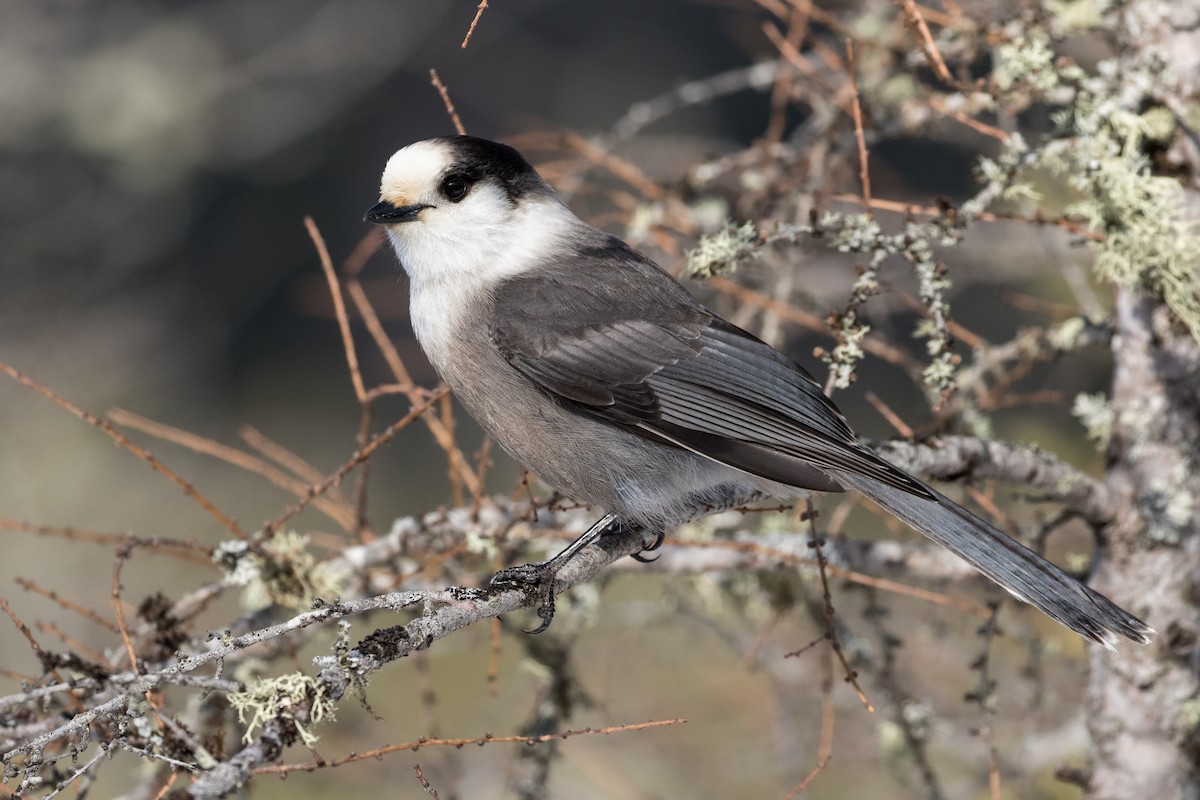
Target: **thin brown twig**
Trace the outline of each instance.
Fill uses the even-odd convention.
[[[371,464],[367,461],[362,464],[355,489],[354,512],[354,525],[353,530],[364,542],[373,538],[373,534],[370,530],[367,515],[368,492]],[[364,446],[369,440],[371,427],[374,417],[374,410],[369,400],[362,404],[359,429],[356,436],[356,444],[360,447]]]
[[[930,108],[943,115],[947,116],[985,136],[996,139],[1005,143],[1010,137],[1008,133],[1000,129],[977,120],[962,111],[949,109],[937,97],[930,97],[928,101]]]
[[[1047,225],[1060,228],[1093,241],[1104,241],[1106,237],[1103,233],[1091,230],[1084,223],[1064,218],[1050,218],[984,211],[977,214],[974,219],[987,222],[1017,222],[1036,225]],[[868,204],[861,196],[842,193],[824,196],[829,200],[867,206],[872,209],[904,214],[915,214],[923,216],[942,217],[946,215],[945,207],[923,206],[911,203],[873,198]]]
[[[113,408],[108,411],[109,417],[117,423],[216,458],[261,476],[273,484],[297,496],[302,496],[309,486],[304,481],[293,478],[267,462],[238,449],[169,425],[152,420],[121,408]],[[332,498],[322,497],[316,499],[314,505],[330,519],[347,531],[352,530],[354,521],[353,511],[347,503]]]
[[[770,115],[767,129],[763,137],[764,142],[770,144],[779,143],[782,139],[787,117],[786,112],[788,100],[792,89],[795,70],[782,59],[778,66],[770,100]],[[785,40],[796,50],[808,35],[808,7],[812,4],[807,0],[792,5],[788,18],[788,26]]]
[[[781,20],[786,19],[788,15],[788,4],[777,0],[754,0],[759,6],[776,17]]]
[[[1016,290],[1001,290],[999,296],[1000,301],[1011,308],[1022,311],[1047,317],[1056,322],[1062,322],[1080,315],[1080,307],[1074,304],[1056,302],[1045,298],[1036,297]]]
[[[278,465],[290,471],[301,479],[310,483],[317,481],[323,476],[319,469],[292,451],[271,439],[250,424],[243,424],[238,432],[239,437],[248,445]],[[340,502],[348,502],[339,490],[330,490],[329,498],[336,498]]]
[[[867,391],[864,396],[868,401],[877,411],[897,432],[903,438],[908,439],[912,439],[914,435],[914,430],[880,398],[873,392]]]
[[[415,406],[402,418],[374,436],[369,443],[355,452],[348,461],[320,482],[309,486],[301,496],[298,502],[288,507],[279,515],[266,523],[256,538],[260,540],[267,538],[288,520],[300,513],[311,502],[322,495],[331,487],[339,484],[349,472],[372,455],[377,449],[385,444],[413,421],[432,408],[448,390],[444,387],[436,390],[423,402]]]
[[[100,664],[106,662],[107,658],[104,654],[68,635],[51,622],[40,620],[35,623],[40,630],[56,637],[74,651],[95,663]]]
[[[767,37],[785,59],[807,78],[828,90],[835,104],[845,109],[848,97],[848,92],[845,86],[836,87],[831,85],[824,72],[812,63],[797,47],[793,46],[774,24],[764,23],[762,29]]]
[[[27,387],[48,398],[61,408],[103,432],[119,445],[151,466],[151,468],[163,475],[197,503],[235,536],[240,539],[247,536],[235,521],[224,514],[189,482],[170,469],[146,449],[137,445],[121,434],[108,422],[73,404],[47,387],[5,363],[0,362],[0,370]]]
[[[432,84],[436,89],[441,97],[448,114],[458,135],[466,135],[466,130],[461,120],[451,99],[447,88],[441,80],[435,68],[430,70],[430,75]],[[483,7],[486,7],[486,0],[481,0]],[[472,31],[475,25],[472,24]],[[479,13],[483,13],[481,8]],[[465,39],[463,45],[465,47]]]
[[[447,431],[452,441],[456,441],[455,434],[455,423],[451,395],[447,393],[442,396],[440,404],[440,416],[443,428]],[[451,462],[448,469],[448,477],[450,484],[452,498],[455,506],[460,507],[464,505],[463,486],[460,473]]]
[[[111,597],[115,613],[117,627],[128,656],[131,670],[135,673],[140,672],[135,650],[126,625],[122,593],[121,574],[124,562],[129,558],[132,550],[132,545],[125,545],[117,549],[112,577],[111,592]]]
[[[417,389],[403,361],[383,326],[361,283],[356,278],[347,278],[345,282],[345,288],[384,359],[402,391],[406,393],[413,393]]]
[[[988,347],[990,343],[985,339],[960,323],[948,318],[945,323],[952,336],[974,350]],[[890,283],[881,281],[881,284],[888,293],[897,298],[911,310],[925,317],[929,317],[929,309],[921,301]]]
[[[354,278],[360,273],[372,256],[376,253],[383,242],[383,235],[379,226],[371,226],[367,232],[354,247],[343,263],[341,273],[344,278]]]
[[[816,553],[818,568],[822,589],[823,609],[831,648],[838,658],[844,670],[846,682],[854,688],[860,701],[869,712],[874,712],[874,708],[866,696],[857,679],[857,673],[850,665],[844,651],[837,629],[831,591],[829,587],[827,572],[827,563],[822,546],[822,540],[816,528],[816,514],[811,498],[807,500],[807,511],[811,537],[810,545]]]
[[[705,280],[707,284],[717,291],[741,301],[769,311],[788,321],[795,323],[809,330],[829,336],[834,336],[825,320],[817,315],[781,301],[721,276],[713,276]],[[859,342],[863,350],[887,362],[920,373],[921,366],[912,356],[900,348],[873,334],[869,334]]]
[[[73,612],[114,633],[118,631],[117,625],[113,622],[106,619],[93,609],[76,603],[63,597],[53,590],[43,587],[29,579],[18,576],[13,580],[25,590],[42,596],[66,610]]]
[[[90,531],[69,526],[51,526],[35,525],[26,521],[0,518],[0,529],[24,532],[45,537],[58,537],[73,541],[79,541],[105,545],[118,545],[132,542],[143,548],[153,551],[161,549],[182,551],[177,555],[197,563],[211,563],[211,547],[202,543],[154,536],[142,537],[128,532],[110,533]]]
[[[37,678],[33,676],[23,674],[10,669],[0,667],[0,676],[19,683],[24,682],[32,685],[37,682]],[[1,784],[0,788],[3,788]]]
[[[857,145],[860,171],[860,180],[863,197],[867,206],[867,216],[873,219],[874,215],[871,205],[871,190],[867,149],[858,89],[857,60],[853,40],[847,37],[845,43],[847,70],[849,77],[851,93],[851,110],[854,126]]]
[[[661,199],[664,195],[663,189],[634,164],[602,148],[592,141],[572,131],[567,131],[562,134],[562,140],[566,146],[585,158],[591,163],[602,167],[616,177],[635,189],[643,198],[651,200]]]
[[[958,88],[958,83],[953,77],[943,59],[935,43],[921,11],[913,0],[898,0],[909,22],[916,30],[920,39],[922,49],[936,75],[945,83]]]
[[[817,758],[817,763],[804,779],[785,796],[782,800],[791,800],[804,792],[811,783],[824,769],[831,760],[836,722],[836,709],[833,693],[834,655],[831,649],[829,658],[822,660],[822,676],[821,680],[822,708]],[[827,641],[830,637],[829,630],[816,642]]]
[[[167,796],[180,774],[178,771],[172,771],[164,785],[155,796],[153,800],[163,800]]]
[[[827,755],[819,760],[815,766],[797,786],[784,796],[783,800],[791,800],[804,792],[815,778],[826,768],[832,756]]]
[[[16,614],[12,609],[6,599],[0,597],[0,610],[3,610],[26,640],[41,663],[45,666],[46,658],[46,652],[39,644],[29,628]]]
[[[800,656],[807,652],[816,646],[828,640],[829,636],[827,632],[798,649],[784,653],[783,658],[795,658]]]
[[[480,0],[473,18],[466,34],[459,48],[464,50],[467,46],[471,37],[474,32],[479,21],[483,13],[489,6],[488,0]]]
[[[305,215],[304,220],[305,226],[317,252],[323,273],[327,282],[343,343],[345,355],[356,397],[361,405],[366,402],[366,392],[348,319],[340,285],[324,240],[312,217]]]
[[[401,751],[416,751],[422,748],[438,746],[460,748],[470,745],[509,744],[523,744],[529,746],[588,735],[609,735],[615,733],[632,732],[686,723],[687,719],[680,718],[668,720],[660,720],[641,723],[610,726],[602,728],[589,728],[537,735],[494,736],[489,735],[467,738],[422,738],[401,744],[389,745],[363,752],[355,752],[329,761],[266,765],[256,768],[253,774],[286,774],[297,771],[311,771],[325,767],[334,767],[368,759],[376,759],[388,754]]]

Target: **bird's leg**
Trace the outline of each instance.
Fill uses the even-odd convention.
[[[554,584],[558,572],[582,550],[602,537],[617,535],[631,528],[612,514],[607,514],[595,523],[562,551],[552,558],[539,564],[528,564],[507,568],[495,574],[489,582],[489,589],[523,588],[537,596],[541,603],[535,611],[542,622],[538,627],[527,632],[533,634],[540,633],[549,627],[555,612],[555,599]],[[654,543],[647,550],[657,549],[662,543],[663,534],[659,533]]]

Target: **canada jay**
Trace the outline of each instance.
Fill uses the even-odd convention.
[[[471,414],[515,459],[566,495],[604,509],[609,514],[559,557],[529,568],[544,588],[543,629],[552,614],[552,573],[582,545],[622,526],[640,528],[659,537],[687,521],[767,495],[781,497],[853,488],[936,542],[957,554],[1011,593],[1087,638],[1112,648],[1117,634],[1145,644],[1153,631],[1138,619],[986,522],[859,443],[843,416],[803,367],[700,305],[680,284],[628,244],[579,220],[516,149],[479,138],[460,136],[416,142],[394,153],[383,172],[380,201],[367,212],[364,220],[383,225],[409,279],[412,326],[428,358]]]

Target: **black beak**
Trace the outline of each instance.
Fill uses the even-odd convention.
[[[420,204],[398,207],[387,201],[381,201],[365,212],[364,221],[369,223],[384,224],[413,221],[417,219],[420,211],[431,206]]]

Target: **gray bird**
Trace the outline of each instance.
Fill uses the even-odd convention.
[[[661,537],[683,523],[763,496],[790,497],[854,489],[966,561],[999,585],[1079,634],[1111,648],[1119,635],[1145,644],[1153,631],[1143,622],[934,489],[884,460],[858,441],[843,416],[808,373],[789,358],[699,304],[682,286],[636,249],[578,219],[517,150],[482,138],[459,136],[416,142],[394,153],[383,172],[379,202],[365,214],[366,221],[383,225],[410,282],[410,312],[415,333],[430,361],[474,418],[513,457],[563,494],[603,509],[608,514],[557,558],[516,572],[543,587],[542,630],[553,616],[553,573],[585,544],[623,527],[636,527]]]

